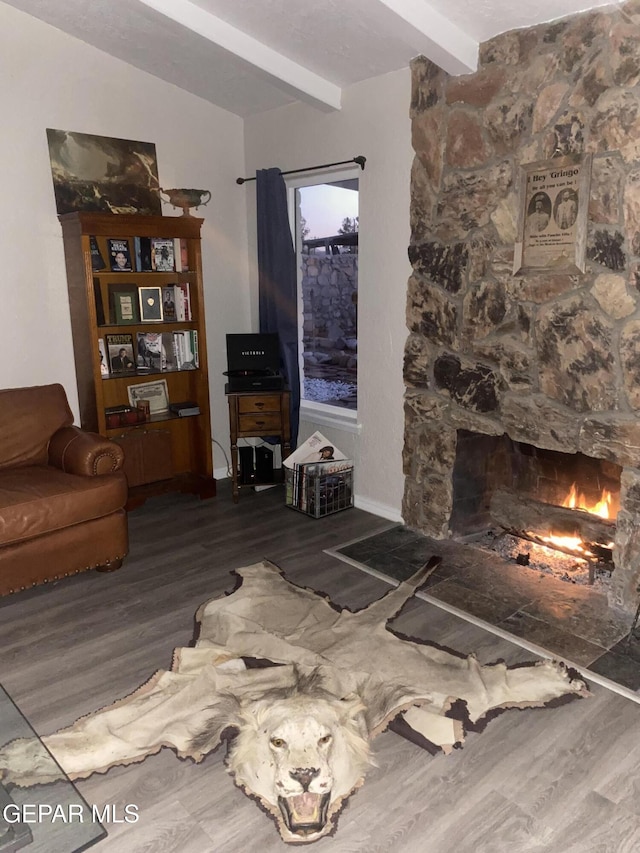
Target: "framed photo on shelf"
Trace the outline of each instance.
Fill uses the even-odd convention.
[[[118,285],[109,285],[110,300],[113,310],[113,318],[117,325],[138,323],[138,297],[137,288],[132,285],[129,290]]]
[[[127,390],[129,402],[131,406],[136,407],[139,401],[145,400],[149,402],[149,409],[150,415],[158,414],[168,412],[169,408],[169,403],[167,382],[165,379],[157,380],[128,386]]]
[[[549,160],[522,165],[520,179],[520,206],[518,214],[518,238],[515,244],[513,274],[544,273],[578,275],[586,272],[586,252],[587,220],[591,172],[591,155],[570,155]]]
[[[135,371],[135,362],[133,342],[133,336],[130,334],[105,334],[105,340],[110,374],[115,374]]]
[[[138,288],[140,312],[140,322],[163,322],[162,288],[158,286],[151,286],[149,287],[142,287]]]

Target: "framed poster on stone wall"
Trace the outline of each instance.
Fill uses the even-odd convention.
[[[548,273],[581,274],[585,273],[587,224],[591,170],[591,155],[570,155],[565,157],[523,165],[520,177],[520,205],[518,221],[518,239],[515,245],[513,274]]]

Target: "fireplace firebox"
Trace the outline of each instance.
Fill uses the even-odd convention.
[[[510,439],[507,435],[487,436],[462,429],[457,432],[457,445],[452,477],[453,491],[450,530],[454,538],[478,542],[523,565],[532,565],[568,581],[594,583],[598,577],[609,577],[614,568],[616,520],[620,505],[621,466],[606,460],[592,458],[580,453],[571,454],[553,451]]]

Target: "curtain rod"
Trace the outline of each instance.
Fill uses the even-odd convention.
[[[282,175],[286,175],[309,171],[317,170],[350,163],[357,163],[364,171],[366,160],[365,156],[360,155],[348,160],[342,161],[304,168],[282,172],[279,173]],[[238,177],[235,182],[240,185],[246,182],[256,180],[256,176],[246,178]]]

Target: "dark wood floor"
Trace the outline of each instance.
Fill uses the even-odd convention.
[[[279,564],[294,582],[325,591],[340,605],[358,608],[388,591],[388,584],[322,552],[349,540],[385,529],[390,523],[354,508],[317,521],[285,508],[281,488],[257,494],[243,492],[237,506],[224,483],[217,498],[202,502],[186,496],[156,498],[130,515],[131,553],[121,571],[110,575],[89,573],[0,601],[0,681],[41,735],[48,733],[132,691],[156,669],[169,667],[173,648],[190,643],[195,609],[205,599],[233,589],[232,569],[266,557]],[[434,757],[392,733],[384,733],[375,742],[378,764],[340,817],[337,834],[309,848],[330,853],[543,853],[636,853],[640,848],[640,705],[595,684],[592,697],[554,709],[511,711],[490,722],[483,734],[470,735],[463,749]],[[117,768],[77,784],[89,803],[139,806],[137,824],[108,824],[109,837],[95,848],[106,853],[259,853],[288,850],[270,820],[235,787],[225,770],[221,749],[196,766],[166,750],[134,767]],[[511,663],[532,659],[531,653],[419,599],[412,599],[394,624],[400,631],[477,655],[484,663],[501,657]]]

